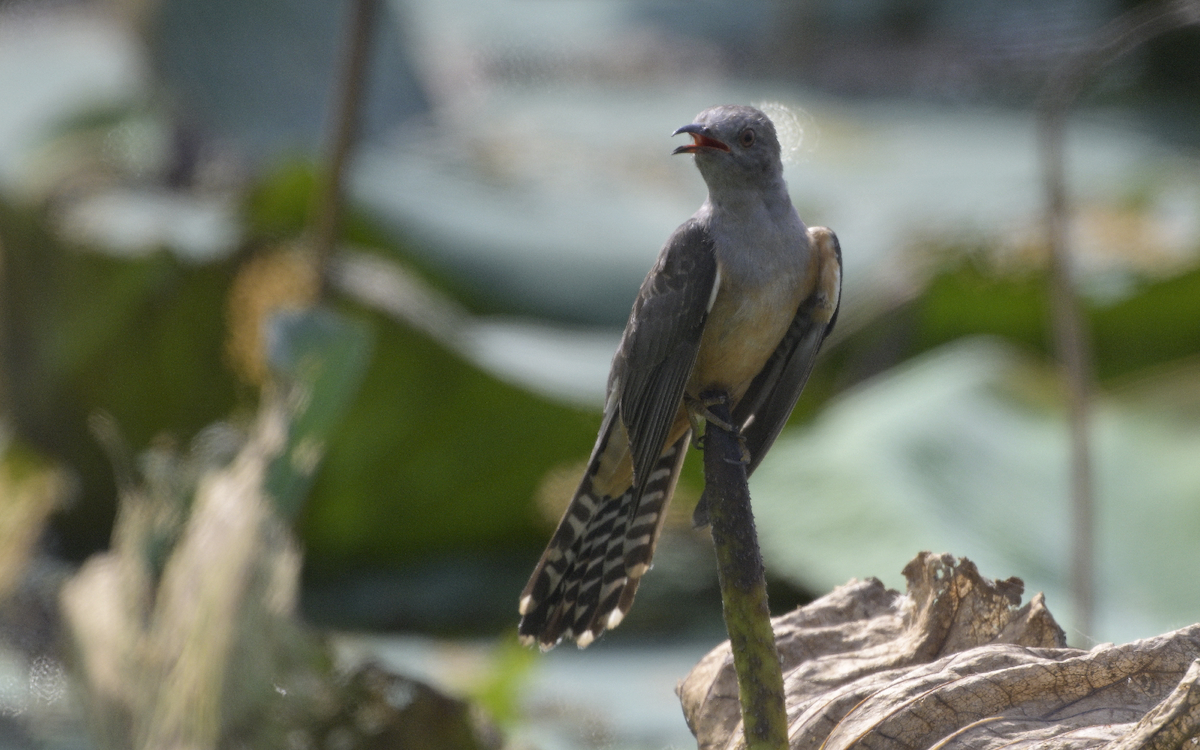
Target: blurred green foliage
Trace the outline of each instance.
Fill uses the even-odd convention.
[[[470,691],[470,699],[487,711],[489,717],[502,727],[512,727],[522,718],[520,700],[534,667],[541,656],[538,651],[523,646],[519,643],[515,628],[504,633],[496,642],[491,652],[487,672]]]
[[[977,264],[964,262],[954,269],[939,274],[918,298],[911,303],[911,314],[915,324],[911,354],[925,351],[966,335],[989,334],[1000,336],[1039,352],[1048,353],[1052,344],[1049,325],[1048,278],[1041,274],[1027,273],[1003,278],[986,272]]]
[[[5,402],[16,431],[35,447],[72,468],[79,480],[79,498],[56,523],[65,553],[77,558],[106,544],[116,496],[111,467],[87,428],[87,414],[100,409],[114,416],[132,445],[144,446],[162,432],[186,437],[233,410],[239,401],[233,376],[222,366],[224,331],[224,292],[233,271],[233,261],[204,265],[187,264],[166,251],[140,258],[115,258],[89,249],[66,246],[50,232],[44,211],[0,204],[0,238],[3,248],[2,304]]]
[[[333,439],[302,525],[311,567],[408,562],[449,549],[482,552],[542,545],[546,539],[545,521],[538,518],[532,500],[546,471],[560,463],[586,459],[600,416],[562,406],[495,379],[429,338],[367,309],[355,313],[371,321],[377,337],[374,357],[357,400]]]
[[[1055,355],[1049,315],[1049,279],[1044,269],[1026,267],[1002,270],[986,260],[990,250],[985,243],[975,241],[938,247],[936,270],[918,295],[853,329],[838,331],[827,345],[791,418],[794,425],[810,421],[830,398],[913,357],[959,339],[982,334],[999,336],[1045,362],[1052,362]],[[1166,278],[1134,278],[1127,294],[1112,303],[1082,297],[1095,377],[1102,388],[1118,386],[1172,363],[1195,357],[1200,351],[1200,267]]]
[[[919,295],[846,335],[825,353],[796,412],[802,420],[830,395],[912,357],[964,337],[983,334],[998,336],[1049,362],[1054,356],[1050,319],[1049,280],[1043,268],[999,271],[978,259],[979,247],[958,247],[945,250],[943,264]],[[1122,381],[1149,369],[1200,353],[1200,268],[1167,278],[1134,280],[1131,292],[1113,303],[1082,298],[1096,378],[1102,385]]]
[[[989,334],[1001,336],[1047,358],[1054,356],[1049,319],[1048,277],[1040,272],[1000,275],[968,262],[939,275],[910,307],[914,323],[912,355],[968,335]],[[1083,299],[1096,378],[1102,383],[1134,375],[1141,370],[1194,355],[1200,351],[1200,268],[1171,278],[1140,281],[1133,293],[1112,304]]]
[[[227,291],[246,259],[302,235],[315,183],[312,167],[296,160],[280,165],[248,190],[244,204],[246,246],[227,259],[204,265],[186,263],[165,250],[143,257],[117,258],[56,240],[46,210],[0,205],[0,239],[3,243],[3,380],[8,407],[21,438],[76,470],[81,493],[58,523],[65,551],[77,558],[106,544],[115,495],[111,467],[87,430],[87,414],[100,409],[112,415],[135,451],[165,433],[183,442],[208,423],[251,412],[256,389],[238,381],[226,365]],[[375,343],[360,389],[332,437],[308,504],[299,516],[311,570],[337,572],[360,566],[401,566],[432,555],[517,553],[533,555],[545,541],[548,525],[533,501],[549,469],[584,460],[593,441],[600,414],[555,403],[497,379],[421,332],[353,301],[335,297],[333,307],[369,330]],[[918,296],[838,336],[825,352],[793,417],[806,422],[830,397],[913,356],[964,336],[987,333],[1000,336],[1045,359],[1052,357],[1046,279],[1038,269],[999,272],[986,261],[986,242],[939,249],[938,269]],[[1163,280],[1141,280],[1130,295],[1115,303],[1085,302],[1098,376],[1104,384],[1200,351],[1200,270]],[[453,279],[423,265],[367,215],[349,210],[343,239],[413,268],[472,310],[484,308],[464,296]],[[700,463],[692,459],[685,470],[684,484],[700,487]]]
[[[1192,357],[1200,352],[1200,269],[1194,269],[1179,276],[1146,284],[1138,293],[1110,306],[1094,306],[1089,310],[1092,333],[1092,344],[1097,373],[1102,380],[1123,379],[1143,370],[1176,360]]]
[[[0,205],[0,231],[4,249],[4,379],[16,429],[35,445],[73,468],[81,480],[79,499],[59,521],[64,550],[76,558],[106,545],[116,496],[111,467],[87,428],[87,416],[98,409],[110,413],[135,451],[164,434],[183,442],[205,425],[251,409],[256,394],[225,366],[226,293],[247,251],[211,265],[191,265],[164,251],[140,258],[115,258],[91,249],[67,247],[48,230],[45,212]],[[424,335],[373,310],[343,301],[336,306],[371,330],[377,342],[361,388],[333,441],[301,523],[313,568],[320,570],[351,564],[398,565],[446,549],[494,551],[541,545],[547,529],[531,503],[546,470],[560,463],[581,460],[589,451],[600,416],[551,402],[494,378]],[[251,248],[300,233],[313,183],[310,170],[288,164],[251,191],[246,210]],[[363,217],[351,214],[346,232],[354,240],[381,248],[381,234]],[[378,251],[397,256],[400,252],[393,241]]]
[[[561,463],[585,459],[599,423],[599,415],[557,404],[496,379],[430,338],[377,312],[341,299],[339,308],[370,326],[376,343],[363,385],[340,429],[336,432],[301,523],[311,570],[330,571],[346,566],[403,564],[449,550],[489,552],[542,545],[547,523],[537,515],[532,500],[547,470]],[[302,232],[316,182],[312,168],[297,161],[283,164],[249,193],[246,221],[258,237],[289,237]],[[343,240],[370,248],[420,271],[436,287],[452,291],[456,286],[416,261],[364,215],[350,210],[345,223]],[[478,307],[458,296],[467,308]]]
[[[35,550],[46,518],[62,501],[67,484],[66,478],[60,468],[35,451],[0,430],[0,603],[11,607],[9,596],[20,588],[31,553]],[[47,633],[46,639],[53,638]]]
[[[242,219],[252,243],[257,245],[296,238],[301,235],[309,224],[317,183],[316,167],[307,160],[296,158],[278,162],[250,187],[243,203]],[[467,310],[477,313],[496,312],[495,307],[475,298],[470,292],[471,286],[455,278],[452,269],[442,268],[426,259],[427,254],[408,252],[404,240],[397,238],[369,215],[351,205],[345,208],[341,224],[341,242],[347,245],[374,249],[392,257],[402,259],[405,266],[417,272],[425,283],[450,296]]]
[[[298,311],[280,311],[269,320],[266,346],[277,386],[284,389],[288,418],[287,435],[283,450],[268,466],[264,489],[283,518],[292,519],[303,506],[327,446],[330,433],[335,429],[356,392],[370,358],[372,342],[369,330],[361,322],[319,307]]]

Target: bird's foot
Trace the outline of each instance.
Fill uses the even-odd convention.
[[[728,421],[717,416],[712,412],[710,407],[728,404],[728,397],[722,393],[717,394],[703,394],[698,398],[685,394],[684,400],[688,417],[694,432],[698,431],[700,419],[713,424],[733,434],[740,434],[740,429]]]
[[[713,413],[710,407],[728,404],[728,397],[723,393],[704,393],[699,397],[695,397],[685,394],[684,401],[688,418],[692,431],[692,445],[702,451],[705,442],[704,435],[700,434],[700,424],[701,420],[733,434],[736,438],[740,449],[740,460],[730,462],[745,465],[750,464],[751,456],[739,427]]]

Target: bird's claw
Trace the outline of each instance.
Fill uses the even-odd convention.
[[[736,460],[725,459],[731,464],[750,465],[751,456],[740,430],[737,426],[713,414],[709,407],[726,404],[728,400],[724,393],[703,394],[699,397],[693,397],[685,394],[684,399],[687,415],[692,431],[692,446],[703,451],[706,435],[700,433],[700,423],[702,419],[709,424],[720,428],[732,434],[736,437],[740,451],[740,458]]]
[[[727,404],[727,398],[724,394],[714,395],[702,395],[698,398],[685,394],[684,398],[687,415],[694,434],[698,433],[699,423],[701,419],[735,435],[741,434],[739,428],[728,421],[716,416],[711,410],[711,406]]]

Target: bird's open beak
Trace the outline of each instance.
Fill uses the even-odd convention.
[[[730,148],[727,144],[706,134],[707,128],[694,122],[677,129],[672,135],[677,135],[684,132],[692,136],[694,142],[674,149],[673,154],[687,153],[695,153],[703,148],[710,148],[728,152]]]

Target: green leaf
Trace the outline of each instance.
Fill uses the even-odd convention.
[[[752,491],[767,569],[821,592],[854,577],[878,577],[894,587],[907,560],[921,549],[967,556],[986,569],[1024,578],[1029,592],[1045,591],[1048,603],[1063,612],[1069,600],[1068,434],[1064,404],[1053,369],[1027,359],[996,339],[975,338],[947,345],[891,370],[834,401],[808,427],[783,435],[753,478]],[[1195,501],[1200,494],[1200,427],[1192,416],[1200,397],[1195,365],[1137,387],[1095,398],[1092,425],[1097,512],[1096,547],[1099,600],[1096,632],[1071,635],[1112,641],[1147,636],[1200,619],[1194,570],[1200,569],[1200,508]],[[1171,403],[1161,402],[1162,393],[1173,394]]]
[[[289,421],[285,451],[271,462],[266,479],[266,491],[274,499],[281,514],[293,519],[301,507],[324,455],[331,433],[337,428],[359,388],[370,360],[373,337],[365,324],[326,309],[278,312],[268,323],[267,344],[268,361],[284,390]]]

